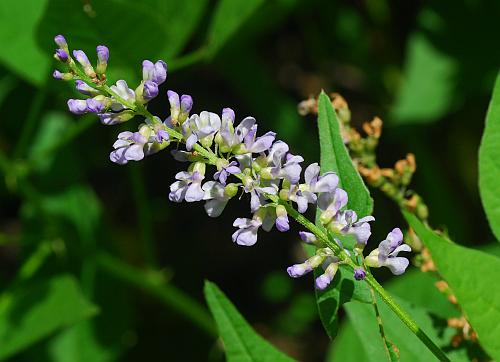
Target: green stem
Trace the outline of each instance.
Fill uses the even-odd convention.
[[[386,336],[382,320],[378,306],[375,293],[372,287],[370,290],[372,298],[372,306],[373,306],[376,317],[377,322],[379,329],[379,333],[383,342],[386,353],[389,361],[392,361],[391,354],[391,353],[389,349],[392,344],[393,343],[390,343]]]
[[[366,281],[380,296],[384,302],[388,305],[397,316],[427,347],[440,361],[450,361],[446,355],[427,335],[417,324],[408,313],[401,308],[396,302],[375,279],[369,272],[367,272]],[[302,215],[287,203],[280,201],[277,196],[272,196],[272,201],[280,203],[284,205],[289,215],[306,228],[316,235],[316,237],[333,250],[336,255],[346,264],[353,269],[357,267],[353,260],[333,241],[317,226]]]
[[[367,274],[365,281],[379,294],[382,299],[392,310],[407,327],[418,337],[437,358],[441,361],[450,361],[446,355],[427,335],[417,324],[408,313],[401,308],[396,302],[375,279],[371,274]]]
[[[30,107],[27,118],[24,124],[20,138],[15,148],[14,153],[14,159],[22,157],[31,139],[32,135],[34,131],[44,103],[47,97],[47,90],[43,88],[37,92]]]
[[[142,271],[115,258],[106,254],[99,254],[96,258],[96,262],[100,268],[122,281],[144,291],[158,298],[164,304],[199,327],[210,336],[217,337],[218,335],[211,316],[207,310],[198,302],[171,284],[166,284],[159,278],[149,273]]]

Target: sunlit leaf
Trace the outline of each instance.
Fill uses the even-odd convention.
[[[486,119],[485,128],[479,151],[479,186],[481,198],[490,226],[498,241],[500,241],[500,77],[497,77]]]
[[[394,106],[393,115],[393,123],[403,124],[414,123],[425,123],[435,121],[447,113],[453,105],[456,72],[458,67],[454,59],[437,48],[422,34],[417,33],[409,37],[403,83]]]
[[[77,283],[73,277],[66,275],[61,275],[45,282],[18,290],[3,297],[0,304],[0,359],[4,359],[20,351],[56,331],[93,316],[98,312],[97,308],[85,299]]]
[[[430,251],[434,262],[440,274],[448,283],[472,326],[477,333],[482,346],[494,359],[500,359],[500,330],[497,325],[500,318],[500,289],[495,287],[498,280],[497,274],[500,269],[500,258],[480,251],[467,248],[453,243],[443,238],[427,228],[412,214],[404,212],[405,217],[418,236]]]
[[[235,307],[227,298],[219,288],[213,283],[206,281],[204,291],[207,302],[217,324],[219,332],[224,343],[227,358],[229,362],[252,361],[267,361],[271,362],[288,361],[294,361],[292,359],[281,352],[256,333]]]
[[[321,168],[322,172],[333,171],[337,173],[340,180],[339,185],[348,193],[349,197],[347,208],[354,210],[361,217],[372,214],[373,206],[373,201],[362,179],[354,165],[345,146],[341,133],[339,123],[329,97],[326,93],[322,92],[319,97],[318,112],[318,121],[321,155]]]
[[[376,362],[389,360],[389,350],[385,346],[380,334],[373,305],[354,302],[345,305],[349,323],[351,323],[360,343],[359,347],[363,349],[366,356],[364,360]],[[397,348],[401,361],[420,361],[424,362],[436,360],[434,356],[389,308],[385,303],[378,299],[378,306],[387,340]],[[448,346],[455,331],[447,326],[445,319],[437,320],[426,309],[418,307],[404,300],[397,298],[397,302],[415,319],[418,324],[438,346],[443,347]],[[449,357],[456,361],[468,361],[465,351],[461,350],[452,353]],[[350,346],[335,344],[335,350],[339,350]],[[333,354],[334,358],[330,361],[342,361]]]
[[[0,61],[10,69],[31,83],[37,85],[41,85],[49,77],[49,67],[51,60],[47,55],[36,43],[35,38],[37,25],[42,16],[48,0],[17,0],[15,1],[0,1],[0,22],[2,25],[0,28]]]
[[[262,0],[220,0],[215,10],[208,32],[208,55],[211,56],[215,55],[229,40],[240,28],[245,22],[264,1]]]
[[[86,186],[73,186],[73,187],[59,194],[53,195],[46,195],[42,201],[42,206],[44,211],[65,220],[73,225],[76,229],[81,239],[87,242],[91,239],[97,225],[98,225],[102,210],[100,202],[93,190]]]

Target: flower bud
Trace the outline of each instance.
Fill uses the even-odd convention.
[[[247,175],[243,177],[242,181],[243,185],[247,188],[251,186],[252,185],[254,180],[252,180],[254,179],[250,176]]]
[[[98,115],[102,124],[109,125],[114,125],[122,123],[127,121],[133,118],[135,114],[134,111],[130,110],[124,110],[124,111],[117,113],[112,112],[100,113]]]
[[[97,74],[103,74],[106,72],[107,64],[109,57],[109,50],[106,46],[102,45],[98,45],[96,49],[97,53],[98,61],[96,69]]]
[[[64,50],[68,53],[69,53],[68,45],[65,38],[61,35],[57,35],[54,39],[55,42],[59,47],[60,48]]]
[[[289,201],[289,194],[290,190],[288,189],[281,189],[279,192],[279,196],[281,200],[285,201]]]
[[[330,223],[335,215],[331,210],[327,210],[323,212],[322,211],[320,218],[320,222],[324,225],[326,225]]]
[[[202,162],[195,162],[193,165],[193,172],[197,172],[202,175],[205,175],[206,168],[206,164]]]
[[[57,49],[55,52],[54,57],[55,59],[64,63],[68,61],[69,57],[68,53],[65,50],[61,49]]]
[[[233,183],[229,183],[231,184],[226,185],[224,189],[224,196],[228,198],[232,198],[233,197],[237,194],[238,190],[238,185]]]
[[[267,180],[273,180],[275,178],[272,174],[271,172],[271,168],[267,167],[265,168],[260,170],[260,173],[259,173],[262,179]]]
[[[336,263],[331,263],[326,269],[324,274],[323,274],[317,278],[316,279],[315,284],[317,289],[324,290],[330,284],[334,277],[338,269],[338,264]]]
[[[61,80],[66,80],[64,81],[72,80],[74,76],[73,75],[72,73],[63,73],[58,70],[54,70],[53,75],[52,73],[54,79]]]
[[[354,278],[359,281],[365,279],[366,275],[366,271],[360,268],[356,268],[354,271]]]
[[[85,74],[91,78],[95,78],[96,74],[86,54],[81,50],[73,50],[73,55],[78,62],[80,63],[84,70]]]

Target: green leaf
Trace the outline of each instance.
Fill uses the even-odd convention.
[[[220,0],[215,10],[208,32],[208,56],[213,57],[243,25],[248,18],[263,4],[264,0]]]
[[[321,155],[321,168],[322,172],[333,171],[337,173],[339,177],[339,187],[341,187],[348,193],[349,199],[347,208],[354,210],[360,218],[371,214],[373,209],[373,201],[368,190],[354,165],[344,144],[340,130],[340,125],[330,100],[326,93],[322,92],[319,97],[318,112],[318,121]]]
[[[481,198],[485,211],[488,220],[492,230],[498,241],[500,241],[500,144],[500,73],[496,82],[486,118],[486,123],[479,151],[479,187]]]
[[[58,330],[72,325],[87,318],[94,316],[99,310],[84,298],[75,279],[68,275],[60,275],[40,284],[17,290],[10,294],[4,294],[0,303],[0,359],[5,359]]]
[[[446,114],[453,105],[455,85],[455,78],[459,67],[453,58],[437,49],[422,33],[416,33],[409,38],[404,77],[404,81],[397,97],[392,116],[393,124],[426,123],[434,121]]]
[[[340,125],[329,97],[323,92],[319,95],[318,112],[318,121],[321,155],[321,172],[334,171],[339,177],[339,186],[345,189],[349,195],[348,208],[353,209],[361,217],[372,214],[373,202],[370,196],[369,192],[354,165],[344,144],[340,130]],[[334,339],[338,328],[337,313],[341,305],[353,299],[369,303],[371,299],[369,288],[364,282],[355,281],[351,271],[340,268],[333,282],[333,286],[322,292],[316,292],[320,317],[329,336]]]
[[[483,252],[463,247],[448,241],[427,228],[412,214],[404,212],[405,217],[418,236],[430,251],[434,262],[439,272],[448,283],[472,326],[477,333],[482,346],[493,359],[500,360],[500,330],[497,325],[500,320],[500,289],[496,288],[498,280],[497,274],[500,269],[500,258]]]
[[[390,360],[388,353],[380,334],[373,305],[354,302],[344,306],[347,313],[349,322],[352,323],[366,355],[366,360],[376,362]],[[434,356],[389,308],[379,297],[378,305],[386,337],[398,350],[402,361],[426,362],[435,360]],[[418,307],[404,300],[397,298],[397,302],[416,320],[418,324],[438,346],[444,347],[448,345],[454,333],[452,328],[447,327],[446,320],[436,320],[426,309]],[[458,351],[453,354],[453,360],[468,361],[464,351]],[[335,348],[346,348],[347,346],[339,345]]]
[[[331,362],[349,362],[370,361],[363,347],[361,349],[362,342],[358,336],[353,324],[348,320],[343,323],[338,335],[332,343],[327,356],[326,361]]]
[[[327,333],[332,339],[336,336],[338,328],[338,311],[343,304],[352,300],[356,300],[365,303],[371,303],[371,293],[367,284],[363,282],[355,281],[352,271],[345,267],[341,266],[338,271],[330,287],[323,291],[316,291],[318,307],[321,320]]]
[[[54,195],[47,195],[42,200],[42,207],[44,211],[50,214],[61,218],[72,224],[76,229],[80,238],[86,242],[90,242],[93,238],[94,232],[99,222],[102,211],[100,202],[94,192],[88,186],[76,185],[61,193]]]
[[[206,280],[204,290],[206,299],[209,307],[215,319],[222,339],[224,343],[227,358],[229,362],[252,361],[267,361],[271,362],[288,361],[294,361],[292,359],[281,352],[257,334],[219,288],[213,283]]]
[[[425,309],[442,318],[458,317],[460,313],[454,305],[450,303],[446,296],[437,289],[435,283],[438,279],[431,273],[425,273],[418,270],[412,269],[406,271],[403,275],[393,278],[390,282],[385,285],[386,290],[392,294],[409,301],[417,306]]]
[[[51,112],[44,115],[40,122],[40,128],[36,133],[35,137],[31,144],[28,157],[29,161],[33,163],[35,170],[41,172],[47,171],[50,167],[54,158],[55,154],[49,154],[50,150],[58,143],[61,138],[68,130],[72,126],[71,121],[67,113],[55,112]]]
[[[0,22],[2,25],[0,28],[0,61],[11,70],[21,76],[32,84],[41,85],[48,78],[49,68],[51,60],[47,55],[35,42],[36,27],[42,16],[48,0],[17,0],[15,1],[0,1]]]

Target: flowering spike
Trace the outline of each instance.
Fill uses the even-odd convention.
[[[228,202],[238,194],[248,194],[251,218],[236,218],[233,224],[236,229],[232,236],[233,243],[249,247],[256,243],[259,230],[269,231],[274,227],[283,232],[290,230],[289,217],[306,212],[310,204],[319,211],[319,219],[327,231],[335,234],[355,236],[356,244],[352,250],[344,248],[337,237],[328,241],[318,234],[305,231],[298,232],[302,240],[317,247],[316,254],[304,262],[293,265],[286,270],[294,279],[320,267],[325,270],[315,281],[317,289],[325,289],[332,281],[341,263],[355,265],[354,278],[361,281],[367,275],[359,260],[371,234],[372,215],[359,219],[355,211],[346,209],[348,198],[347,192],[338,186],[339,178],[334,172],[320,173],[320,167],[316,162],[302,170],[303,157],[290,153],[290,148],[285,142],[277,140],[275,132],[268,132],[261,136],[257,134],[258,125],[255,118],[247,117],[237,123],[235,113],[231,108],[224,108],[221,115],[206,111],[190,115],[193,105],[193,97],[168,90],[167,95],[170,106],[170,116],[163,121],[149,112],[146,107],[148,102],[158,95],[160,86],[167,78],[167,64],[160,60],[155,63],[145,59],[142,64],[143,79],[140,84],[131,89],[125,80],[119,80],[108,88],[102,86],[109,57],[109,49],[101,44],[96,48],[98,61],[95,73],[85,53],[78,49],[72,53],[87,75],[75,81],[76,88],[86,99],[68,99],[68,107],[73,114],[96,113],[103,124],[112,125],[125,122],[137,116],[144,120],[136,132],[128,131],[119,133],[110,156],[111,161],[120,164],[138,161],[167,147],[172,141],[179,145],[172,153],[176,160],[189,163],[188,169],[177,173],[170,187],[169,199],[174,202],[189,202],[202,201],[209,217],[217,217],[222,213]],[[396,227],[365,260],[367,266],[376,267],[387,266],[395,274],[402,274],[408,265],[408,259],[398,256],[398,252],[411,250],[409,246],[402,243],[402,233]],[[56,58],[68,63],[71,73],[54,72],[54,78],[68,80],[81,73],[70,56],[65,38],[58,35],[55,39],[57,45]],[[206,166],[214,166],[213,180],[205,180]],[[292,212],[292,205],[296,205],[297,211]],[[185,144],[185,149],[180,149],[179,144]]]

